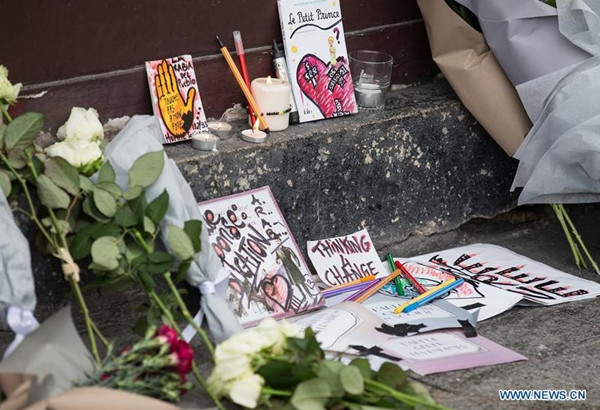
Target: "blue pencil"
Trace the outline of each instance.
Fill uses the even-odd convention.
[[[458,279],[449,284],[447,287],[443,288],[420,300],[408,306],[404,309],[402,313],[408,313],[436,299],[440,297],[448,292],[453,289],[463,284],[465,279],[459,278]]]

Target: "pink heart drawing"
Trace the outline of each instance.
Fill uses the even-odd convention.
[[[325,118],[329,118],[352,114],[357,112],[357,108],[354,96],[354,92],[351,75],[345,58],[339,57],[333,66],[329,63],[325,64],[320,58],[312,54],[307,54],[301,60],[298,66],[296,75],[298,84],[303,94],[311,100],[319,109]]]

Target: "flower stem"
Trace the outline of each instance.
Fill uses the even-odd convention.
[[[84,320],[88,334],[90,342],[93,357],[98,364],[102,363],[99,355],[92,325],[91,317],[90,319],[89,315],[89,311],[85,302],[82,294],[79,285],[71,275],[68,279],[71,286],[73,293],[84,316]]]
[[[574,257],[576,266],[581,269],[581,256],[576,244],[575,244],[573,240],[570,232],[568,228],[563,214],[559,204],[552,204],[552,208],[554,211],[558,220],[562,227]]]
[[[5,105],[0,103],[0,108],[4,117],[8,123],[12,122],[12,118],[8,112],[8,111]]]
[[[563,204],[559,205],[564,216],[565,220],[571,229],[571,230],[585,254],[585,255],[592,265],[592,266],[597,274],[600,274],[600,270],[597,264],[594,259],[591,255],[578,231],[567,212]]]
[[[212,358],[214,359],[214,355],[215,353],[214,348],[208,336],[204,330],[195,322],[192,316],[187,307],[182,299],[180,294],[177,288],[172,279],[171,274],[168,270],[162,275],[165,279],[181,310],[183,315],[189,323],[200,336],[210,353]]]
[[[267,387],[262,387],[262,392],[269,395],[273,396],[290,397],[294,394],[293,393],[289,391],[274,389]]]

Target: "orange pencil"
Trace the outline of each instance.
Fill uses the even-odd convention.
[[[354,302],[361,303],[365,300],[370,297],[378,291],[389,282],[397,277],[401,274],[401,270],[397,269],[389,275],[383,279],[375,286],[369,288],[362,294],[355,299],[354,298]]]
[[[265,120],[261,114],[261,111],[258,105],[252,95],[230,54],[227,48],[223,43],[217,35],[216,37],[221,51],[233,74],[244,94],[250,105],[251,110],[254,112],[258,119],[265,132],[269,132],[268,126]]]

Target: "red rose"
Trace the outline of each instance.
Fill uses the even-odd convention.
[[[162,325],[156,332],[155,336],[160,338],[162,339],[172,347],[177,341],[178,339],[178,335],[176,331],[172,328],[166,325]]]
[[[111,377],[109,373],[105,372],[101,374],[100,379],[101,380],[103,381],[109,379]]]
[[[186,341],[182,340],[178,340],[170,346],[172,351],[176,356],[177,360],[176,371],[181,374],[186,374],[190,372],[192,364],[194,357],[194,353],[192,348]]]

